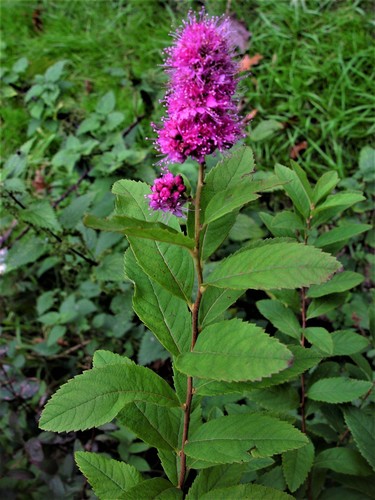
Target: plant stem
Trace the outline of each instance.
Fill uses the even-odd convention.
[[[199,333],[199,310],[202,297],[203,270],[200,255],[200,233],[201,229],[200,212],[200,208],[201,194],[203,186],[204,170],[205,163],[201,163],[199,167],[197,187],[195,201],[195,224],[194,228],[195,238],[195,246],[193,254],[197,276],[198,289],[195,301],[192,310],[192,326],[191,351],[193,350]],[[188,440],[192,398],[193,398],[193,377],[187,376],[187,387],[186,400],[184,406],[184,418],[182,442],[180,454],[180,473],[178,486],[181,490],[183,488],[186,476],[186,456],[184,450],[185,445]]]

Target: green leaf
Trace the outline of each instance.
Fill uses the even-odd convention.
[[[165,242],[172,244],[181,246],[186,248],[193,249],[195,245],[195,241],[187,237],[182,233],[166,225],[159,222],[149,222],[121,215],[113,216],[107,219],[101,219],[91,215],[87,215],[84,220],[84,224],[88,227],[100,230],[115,232],[119,232],[128,236],[134,236],[142,238]]]
[[[311,344],[316,346],[320,350],[324,353],[331,355],[333,352],[333,341],[332,336],[325,328],[319,327],[309,327],[304,329],[304,334],[307,339]]]
[[[193,351],[180,355],[175,362],[177,369],[188,375],[200,378],[227,381],[239,381],[258,380],[285,369],[292,363],[293,357],[289,350],[282,344],[264,332],[261,328],[237,319],[215,323],[203,329],[199,335]]]
[[[178,484],[180,468],[180,457],[174,451],[159,449],[158,452],[158,456],[162,465],[164,471],[167,477],[173,485],[177,486]]]
[[[300,179],[296,172],[282,165],[278,164],[275,167],[275,172],[279,179],[284,182],[283,188],[291,199],[296,209],[300,212],[302,216],[306,219],[308,218],[312,207],[312,203],[309,194]]]
[[[26,264],[35,263],[47,250],[48,246],[46,240],[32,235],[33,234],[28,234],[20,240],[16,241],[6,256],[5,265],[6,263],[5,273],[10,272]]]
[[[237,242],[242,242],[251,239],[256,239],[264,237],[264,230],[260,227],[260,223],[256,222],[253,218],[245,214],[239,213],[237,217],[234,225],[230,231],[229,236],[230,239]]]
[[[320,235],[314,243],[314,245],[320,248],[326,247],[335,244],[339,242],[345,242],[353,237],[358,235],[371,229],[372,226],[368,224],[361,224],[348,224],[335,228]]]
[[[90,192],[84,195],[83,195],[76,198],[65,208],[62,211],[59,218],[60,222],[64,228],[68,229],[72,229],[76,227],[78,223],[82,220],[84,214],[88,209],[92,202],[94,198],[94,192]]]
[[[101,499],[125,498],[125,493],[133,487],[143,481],[141,474],[132,466],[125,463],[93,453],[78,451],[75,454],[75,459],[78,466],[82,473],[86,476],[96,495]]]
[[[78,137],[79,136],[82,135],[88,132],[92,132],[96,130],[100,127],[101,121],[100,123],[100,118],[95,114],[93,114],[89,116],[89,117],[82,121],[78,128],[76,133]]]
[[[112,91],[108,91],[99,101],[95,109],[96,112],[105,115],[107,115],[113,111],[116,103],[115,98],[114,92]]]
[[[199,324],[204,327],[211,323],[220,315],[243,294],[246,290],[232,290],[213,287],[208,287],[203,294],[199,312]]]
[[[252,457],[247,450],[256,448],[256,453],[262,456],[268,456],[290,450],[299,448],[307,443],[307,438],[290,424],[272,417],[254,414],[243,414],[226,416],[215,419],[201,425],[198,430],[191,435],[188,442],[185,446],[185,452],[188,456],[200,460],[218,463],[248,462]]]
[[[226,500],[230,499],[253,500],[286,500],[294,498],[288,494],[269,487],[255,484],[242,484],[234,486],[215,489],[199,497],[199,500]]]
[[[143,271],[135,260],[133,252],[128,248],[125,255],[125,271],[129,279],[134,283],[135,289],[133,300],[133,308],[135,312],[142,321],[154,334],[165,348],[174,355],[176,355],[189,349],[191,340],[191,317],[184,301],[172,295]]]
[[[368,339],[359,334],[349,330],[341,330],[332,333],[333,347],[333,351],[332,355],[334,356],[351,355],[362,351],[367,347],[369,342]]]
[[[25,72],[29,64],[29,62],[27,58],[26,57],[22,57],[16,61],[13,65],[12,67],[12,71],[16,73],[21,73]]]
[[[247,395],[248,399],[255,402],[260,406],[269,410],[276,411],[282,413],[297,409],[299,405],[299,398],[298,393],[295,388],[287,384],[281,384],[273,387],[260,389],[250,389],[250,391]]]
[[[61,231],[61,227],[57,220],[54,210],[51,206],[47,200],[41,200],[33,203],[27,208],[23,210],[19,213],[21,220],[32,224],[38,227],[50,229],[56,232]]]
[[[364,278],[361,274],[354,272],[349,271],[345,271],[335,275],[331,280],[326,283],[319,285],[314,285],[308,290],[307,295],[310,298],[316,298],[325,296],[334,293],[341,293],[351,289],[357,286],[363,282]]]
[[[123,256],[120,254],[108,254],[100,262],[99,266],[95,267],[94,272],[95,278],[99,281],[124,281],[123,262]]]
[[[124,121],[125,118],[123,113],[114,111],[110,113],[107,117],[107,119],[104,128],[106,130],[112,131],[113,130]]]
[[[313,191],[307,177],[306,173],[297,162],[296,162],[292,160],[290,162],[293,170],[297,175],[305,190],[308,196],[310,201],[312,200],[313,192]]]
[[[125,405],[117,418],[139,438],[150,445],[159,449],[178,451],[178,439],[180,426],[183,416],[181,408],[168,408],[139,401]]]
[[[352,407],[344,409],[344,415],[345,421],[361,454],[375,471],[375,417],[373,413],[365,413],[365,410]]]
[[[204,494],[209,492],[214,489],[240,484],[240,480],[244,473],[246,465],[242,464],[224,464],[201,470],[198,474],[188,492],[186,500],[195,500]]]
[[[284,128],[283,124],[274,120],[263,120],[252,130],[250,135],[250,139],[255,142],[261,141],[270,137],[276,132],[281,130]]]
[[[308,389],[307,396],[309,398],[316,401],[320,401],[330,403],[341,403],[350,402],[366,394],[370,390],[372,386],[371,382],[361,380],[351,379],[344,377],[334,377],[330,378],[322,379],[316,382]]]
[[[374,180],[375,156],[375,149],[369,146],[365,146],[360,150],[359,161],[359,169],[365,182],[370,182]]]
[[[139,365],[144,366],[158,360],[165,360],[170,358],[170,354],[161,344],[150,331],[146,331],[142,337],[138,352],[137,359]]]
[[[52,66],[47,69],[44,76],[46,81],[51,82],[57,82],[61,77],[63,73],[64,67],[66,65],[67,61],[61,60],[63,61],[59,61]]]
[[[339,473],[360,476],[369,476],[372,472],[366,461],[365,461],[357,450],[340,447],[336,447],[334,448],[327,449],[318,454],[315,460],[314,465],[315,468],[326,468]]]
[[[149,369],[135,365],[116,364],[93,369],[75,377],[65,384],[54,394],[45,407],[40,420],[40,428],[58,432],[80,430],[102,425],[111,421],[127,403],[138,401],[152,402],[157,405],[173,407],[180,405],[174,392],[166,382]]]
[[[334,294],[320,298],[313,299],[308,307],[306,315],[307,319],[311,319],[323,315],[332,310],[336,309],[346,302],[347,294],[343,293],[341,294]]]
[[[318,180],[314,188],[313,193],[312,199],[314,204],[317,205],[319,201],[327,196],[334,188],[338,184],[339,180],[340,180],[336,171],[329,171],[322,175]]]
[[[94,352],[93,361],[93,368],[100,368],[108,365],[117,364],[134,365],[134,362],[128,358],[112,352],[104,350],[98,350]]]
[[[345,210],[353,205],[365,200],[365,197],[361,194],[357,192],[344,192],[332,195],[331,195],[322,203],[315,208],[312,213],[313,218],[310,226],[315,227],[333,219],[337,215],[341,214]]]
[[[305,481],[312,467],[314,460],[314,447],[310,440],[306,445],[296,450],[288,451],[282,455],[282,465],[283,473],[289,489],[291,492],[295,492]]]
[[[278,300],[261,300],[256,302],[256,306],[263,316],[269,320],[272,324],[274,326],[282,332],[291,337],[300,340],[301,336],[301,327],[295,315],[290,308],[288,308]]]
[[[297,243],[279,242],[270,240],[263,242],[255,247],[245,248],[221,262],[206,281],[205,285],[211,285],[221,288],[244,289],[250,288],[257,289],[271,289],[294,288],[315,284],[319,284],[327,280],[332,273],[339,269],[340,265],[335,258],[312,247]]]
[[[142,482],[127,491],[126,496],[126,500],[139,500],[143,499],[164,500],[182,500],[182,491],[174,487],[170,482],[165,479],[161,478],[154,478]]]
[[[237,186],[233,186],[224,191],[215,194],[211,199],[208,204],[204,214],[204,224],[208,224],[231,212],[240,208],[244,205],[259,198],[259,195],[243,189],[242,185]]]
[[[234,212],[227,214],[204,227],[203,227],[201,232],[200,239],[201,256],[202,260],[207,260],[214,252],[223,242],[227,237],[236,220],[237,212]]]

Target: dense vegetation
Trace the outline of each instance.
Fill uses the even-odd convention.
[[[131,307],[132,287],[121,271],[126,242],[121,234],[96,231],[82,224],[84,213],[100,218],[110,215],[115,205],[110,187],[121,178],[141,180],[151,184],[157,172],[150,123],[161,119],[165,77],[162,71],[162,49],[168,45],[170,26],[177,26],[190,8],[199,9],[199,2],[120,0],[87,2],[45,0],[40,2],[4,0],[1,9],[2,48],[1,99],[2,145],[1,242],[2,249],[0,367],[1,487],[7,498],[40,498],[47,493],[56,498],[88,498],[94,495],[74,465],[73,450],[99,451],[123,460],[154,478],[162,472],[156,453],[117,421],[94,430],[60,435],[38,430],[38,418],[47,398],[66,380],[90,367],[93,354],[99,347],[131,357],[170,381],[172,372],[167,352],[136,317]],[[204,2],[209,14],[231,13],[238,36],[238,53],[243,62],[240,105],[242,115],[249,117],[245,143],[254,149],[257,170],[266,179],[277,163],[289,166],[293,157],[307,174],[313,188],[324,173],[330,191],[349,196],[308,233],[312,243],[335,254],[346,270],[345,280],[328,289],[311,291],[303,298],[301,322],[311,328],[306,342],[324,346],[326,357],[310,378],[347,376],[367,383],[372,381],[371,327],[375,324],[370,312],[374,239],[369,224],[375,199],[374,152],[369,143],[375,127],[371,120],[373,65],[371,46],[370,1],[341,1],[285,2],[242,0]],[[375,398],[370,389],[360,398],[353,394],[354,406],[363,410],[361,417],[330,404],[311,402],[306,411],[317,451],[337,446],[343,456],[322,455],[314,477],[313,498],[373,498],[372,487],[374,459],[370,443],[361,443],[354,421],[357,416],[362,426],[369,426]],[[294,217],[276,215],[298,213],[299,203],[289,191],[278,187],[241,212],[226,242],[214,258],[220,259],[250,240],[268,236],[294,237],[302,232]],[[300,313],[300,297],[294,291],[287,298],[259,291],[245,294],[237,300],[228,314],[254,321],[282,339],[289,327],[278,321],[279,306]],[[244,404],[279,413],[292,396],[272,393],[244,400],[235,395],[207,398],[204,418],[239,412]],[[305,491],[283,471],[281,461],[247,473],[256,482],[303,496]],[[345,342],[332,343],[322,331],[345,331]],[[194,177],[195,163],[189,162],[174,170]],[[324,241],[324,234],[337,227],[332,239]],[[279,166],[278,175],[290,175]]]

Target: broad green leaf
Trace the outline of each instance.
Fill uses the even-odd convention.
[[[101,219],[91,215],[87,215],[84,220],[84,224],[88,227],[101,230],[113,232],[119,232],[128,236],[135,236],[141,238],[165,242],[191,249],[193,249],[195,245],[195,241],[187,237],[182,233],[173,229],[166,225],[159,222],[149,222],[121,215],[113,216],[107,219]]]
[[[48,245],[45,239],[34,236],[30,233],[28,234],[20,240],[16,241],[6,255],[5,266],[5,273],[10,272],[22,266],[30,263],[34,264],[42,255],[46,253]]]
[[[203,295],[199,311],[199,324],[203,327],[211,323],[241,296],[244,292],[244,290],[234,290],[212,287],[208,287],[205,291]]]
[[[288,213],[285,217],[282,217],[286,220],[279,220],[279,223],[276,222],[276,217],[264,212],[259,213],[260,218],[271,234],[275,237],[286,237],[295,239],[295,234],[294,223],[289,224],[291,221]],[[281,215],[286,212],[281,212],[281,213],[277,215]]]
[[[372,226],[368,224],[361,224],[349,224],[338,227],[328,231],[319,236],[314,243],[314,245],[320,248],[326,247],[335,244],[339,242],[345,242],[353,237],[358,235],[371,229]]]
[[[307,396],[309,399],[329,403],[341,403],[350,402],[366,394],[370,390],[372,386],[371,382],[361,380],[351,379],[344,377],[334,377],[330,378],[322,379],[316,382],[308,389]]]
[[[346,302],[347,293],[343,293],[341,294],[334,294],[320,298],[313,299],[309,305],[307,311],[306,315],[307,319],[311,319],[323,315],[332,310],[336,309]]]
[[[104,256],[100,261],[99,265],[95,267],[94,271],[94,275],[97,281],[124,281],[123,260],[123,255],[118,253],[112,253]]]
[[[313,191],[307,177],[306,173],[296,161],[291,160],[290,163],[293,170],[297,175],[305,190],[310,200],[312,200],[313,195]]]
[[[261,141],[270,137],[276,132],[281,130],[284,128],[283,124],[275,120],[264,120],[259,123],[250,134],[250,139],[255,142]]]
[[[104,350],[98,350],[94,352],[93,361],[93,368],[101,368],[108,365],[117,364],[134,365],[133,361],[125,356],[121,356],[121,355]]]
[[[244,205],[259,198],[259,195],[250,191],[244,189],[242,185],[234,186],[226,190],[215,194],[211,199],[208,204],[204,214],[204,224],[208,224],[231,212],[240,208]]]
[[[178,454],[173,451],[162,449],[158,449],[158,456],[162,465],[164,471],[167,477],[173,485],[177,486],[178,484],[180,468],[180,458]]]
[[[357,450],[341,447],[336,447],[334,448],[326,449],[317,455],[314,464],[314,468],[326,468],[339,473],[360,476],[369,476],[372,472],[370,467]]]
[[[249,392],[247,395],[248,399],[255,402],[263,408],[274,411],[284,413],[298,408],[300,402],[297,390],[293,387],[287,384],[281,384],[273,387],[260,389],[252,389],[249,386]]]
[[[343,211],[355,204],[365,200],[365,197],[359,193],[344,192],[331,195],[321,204],[320,204],[313,210],[312,215],[311,227],[315,227],[333,219],[336,215],[340,215]]]
[[[132,251],[128,249],[125,255],[125,271],[129,279],[133,281],[135,288],[133,299],[133,308],[135,312],[142,321],[154,334],[165,348],[174,355],[176,355],[189,349],[191,341],[191,316],[188,310],[185,302],[171,294],[155,281],[150,278],[142,269],[135,260]]]
[[[249,462],[252,455],[248,452],[250,448],[262,456],[268,456],[290,450],[299,448],[307,443],[307,438],[290,424],[272,417],[254,414],[244,414],[226,416],[215,419],[201,425],[198,430],[191,435],[185,447],[186,454],[195,459],[219,463]]]
[[[146,368],[135,365],[116,364],[90,370],[72,379],[61,387],[52,397],[47,404],[40,419],[40,428],[58,432],[78,430],[82,430],[102,425],[111,421],[126,404],[136,401],[142,401],[151,402],[158,405],[172,407],[179,405],[176,395],[169,385],[155,373]]]
[[[178,408],[168,408],[140,401],[125,405],[117,417],[121,423],[122,423],[133,432],[143,441],[156,448],[168,450],[178,450],[178,440],[180,424],[183,417],[182,409]]]
[[[302,373],[311,368],[319,364],[322,358],[322,354],[312,348],[308,349],[293,345],[288,345],[288,349],[293,353],[293,364],[285,370],[273,375],[272,377],[263,379],[259,382],[253,382],[250,387],[247,382],[231,382],[233,383],[210,381],[212,380],[199,379],[195,381],[196,394],[209,396],[234,393],[242,394],[252,389],[276,386],[283,383],[294,379]]]
[[[126,496],[124,498],[127,500],[136,500],[147,499],[158,500],[156,499],[165,500],[182,500],[182,491],[174,487],[170,482],[163,478],[153,478],[142,482],[138,484],[126,492]]]
[[[286,500],[294,498],[288,494],[269,487],[256,484],[242,484],[234,486],[215,489],[199,497],[199,500],[227,500],[231,499],[252,500]]]
[[[116,103],[115,96],[113,91],[108,91],[98,102],[95,111],[100,114],[107,115],[113,111]]]
[[[338,183],[340,180],[336,171],[330,171],[323,174],[318,180],[314,188],[313,192],[313,196],[312,198],[315,205],[317,205],[319,201],[327,196]]]
[[[84,214],[88,209],[92,202],[94,198],[94,192],[90,192],[82,196],[76,198],[60,213],[59,220],[62,226],[67,229],[72,229],[76,227],[78,223],[82,220]]]
[[[373,413],[365,413],[365,411],[357,408],[351,407],[344,409],[344,415],[345,421],[361,454],[375,471],[375,417]]]
[[[96,130],[100,127],[101,121],[99,116],[95,114],[93,114],[89,116],[89,117],[82,121],[77,130],[77,136],[82,135],[88,132],[92,132]]]
[[[81,471],[87,478],[95,493],[102,500],[118,498],[126,498],[125,494],[130,489],[143,481],[141,474],[132,466],[127,464],[101,455],[96,453],[77,451],[75,454],[75,459],[78,466]]]
[[[269,320],[272,324],[274,326],[282,332],[291,337],[300,340],[301,336],[301,328],[300,324],[292,310],[277,300],[261,300],[256,302],[256,306],[263,316]]]
[[[231,229],[229,234],[229,238],[234,241],[238,242],[242,242],[251,239],[255,239],[262,238],[265,234],[264,230],[260,227],[260,223],[255,221],[252,217],[242,213],[237,215],[236,221],[234,225]]]
[[[375,156],[375,149],[370,146],[365,146],[360,150],[359,161],[359,169],[365,182],[370,182],[374,180]]]
[[[341,266],[335,258],[312,247],[297,243],[278,242],[274,243],[270,240],[252,248],[246,248],[222,261],[208,278],[205,284],[221,288],[244,289],[250,288],[257,289],[271,289],[294,288],[315,284],[319,284],[327,280],[331,274]]]
[[[310,298],[315,298],[322,297],[334,293],[341,293],[351,289],[357,286],[364,281],[364,277],[360,274],[355,272],[349,271],[345,271],[335,275],[331,280],[326,283],[319,285],[314,285],[308,290],[307,295]]]
[[[369,342],[368,339],[359,334],[349,330],[341,330],[332,333],[333,347],[333,351],[332,355],[334,356],[351,355],[362,351],[367,347]]]
[[[41,200],[33,203],[27,208],[19,212],[20,219],[24,221],[32,224],[38,227],[50,229],[56,232],[61,231],[61,227],[57,220],[54,210],[50,204],[47,200]]]
[[[137,357],[137,361],[140,366],[145,366],[154,362],[158,360],[165,360],[171,357],[170,353],[168,352],[153,334],[151,331],[146,331],[143,335],[139,347]]]
[[[116,206],[115,215],[122,215],[136,219],[147,221],[162,221],[162,216],[159,211],[151,211],[147,201],[146,196],[152,192],[150,186],[145,183],[132,180],[121,180],[114,183],[112,188],[112,192],[116,197]],[[179,225],[175,217],[170,217],[165,223],[169,226],[178,229]]]
[[[227,381],[237,381],[258,380],[285,369],[292,363],[293,356],[285,346],[264,332],[261,328],[237,319],[212,324],[203,329],[199,334],[198,339],[192,352],[181,354],[175,361],[177,369],[188,375],[200,378]]]
[[[231,213],[227,214],[204,227],[201,232],[200,240],[201,256],[202,260],[207,260],[214,252],[223,242],[227,237],[231,229],[235,222],[238,213],[236,211]]]
[[[317,348],[324,353],[331,355],[333,352],[333,341],[332,336],[325,328],[319,327],[309,327],[304,330],[304,334],[308,341]]]
[[[61,77],[63,73],[64,67],[68,61],[61,60],[63,61],[59,61],[47,69],[44,76],[47,82],[57,82]]]
[[[281,181],[286,182],[283,184],[283,188],[291,199],[296,209],[300,212],[302,216],[306,219],[308,218],[311,210],[311,200],[308,193],[296,172],[291,169],[279,164],[275,165],[275,172]]]
[[[283,473],[289,489],[291,492],[295,492],[305,481],[312,467],[314,460],[314,445],[309,441],[306,445],[296,450],[294,450],[283,453],[282,458],[282,463]]]
[[[244,464],[223,464],[225,465],[220,465],[201,470],[191,486],[187,495],[186,500],[195,500],[202,497],[202,495],[209,492],[214,489],[229,486],[240,484],[240,480],[244,473],[246,465]]]

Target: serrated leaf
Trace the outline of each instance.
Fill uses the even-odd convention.
[[[314,460],[314,445],[309,441],[306,445],[296,450],[289,451],[282,454],[282,465],[283,473],[289,489],[291,492],[295,492],[305,481],[312,467]]]
[[[282,123],[278,122],[275,120],[263,120],[252,130],[250,135],[250,139],[255,142],[261,141],[270,137],[276,132],[281,130],[284,128]]]
[[[213,196],[209,202],[204,213],[204,224],[208,224],[231,212],[240,208],[246,204],[259,198],[258,194],[245,190],[242,185],[234,186],[218,193]]]
[[[99,281],[124,281],[123,262],[123,256],[120,254],[113,253],[115,254],[109,254],[102,258],[98,266],[95,267],[94,272],[95,278]]]
[[[307,397],[312,400],[330,403],[341,403],[350,402],[366,394],[370,390],[372,386],[371,382],[361,380],[351,379],[344,377],[334,377],[330,378],[322,379],[313,384],[307,391]]]
[[[314,188],[312,198],[315,205],[317,205],[319,201],[327,196],[338,183],[340,180],[336,171],[329,171],[322,175],[318,180]]]
[[[234,290],[210,287],[205,290],[203,295],[199,311],[199,323],[202,328],[213,322],[221,314],[243,294],[246,290]]]
[[[335,207],[348,207],[353,205],[365,199],[361,193],[355,192],[344,192],[331,195],[321,204],[317,206],[314,210],[313,215],[318,214],[323,211]]]
[[[150,331],[146,331],[142,338],[139,348],[138,353],[137,360],[139,365],[144,366],[158,360],[165,360],[170,358],[170,354],[161,344]]]
[[[75,459],[78,466],[81,471],[87,478],[95,493],[102,500],[118,498],[125,498],[125,493],[133,487],[143,481],[141,474],[132,466],[122,462],[94,453],[78,451],[75,454]]]
[[[238,242],[242,242],[247,240],[252,239],[262,238],[264,235],[264,231],[256,221],[252,218],[245,214],[241,213],[237,216],[234,226],[230,229],[229,238],[234,241]]]
[[[277,300],[261,300],[256,302],[256,306],[263,316],[269,320],[272,324],[274,326],[282,332],[291,337],[300,340],[301,336],[301,328],[300,324],[292,310]]]
[[[310,298],[316,298],[325,296],[334,293],[341,293],[351,289],[357,286],[364,281],[364,277],[360,274],[355,272],[349,271],[345,271],[335,275],[331,280],[326,283],[319,285],[314,285],[308,290],[307,295]]]
[[[100,114],[107,115],[113,111],[116,102],[114,93],[113,91],[109,91],[100,99],[96,106],[95,112],[100,113]]]
[[[293,498],[288,494],[269,487],[255,484],[242,484],[234,486],[215,489],[201,496],[199,500],[226,500],[230,499],[253,500],[289,500]]]
[[[359,452],[353,449],[338,447],[327,449],[317,455],[314,463],[314,467],[319,468],[326,468],[339,473],[360,476],[369,476],[372,472],[366,461],[362,457]]]
[[[369,343],[368,339],[357,333],[353,332],[349,330],[341,330],[332,333],[333,349],[332,356],[351,355],[360,352],[366,348]]]
[[[138,500],[142,499],[165,500],[178,500],[182,499],[182,493],[181,489],[175,488],[170,482],[163,478],[154,478],[141,482],[126,492],[126,500]]]
[[[341,266],[335,258],[316,249],[299,243],[275,242],[265,241],[253,248],[246,248],[222,261],[208,278],[205,284],[221,288],[244,289],[250,288],[255,289],[271,289],[294,288],[315,284],[319,284],[327,280],[331,274]]]
[[[241,478],[245,471],[245,464],[223,464],[225,465],[220,465],[201,470],[198,474],[188,492],[185,500],[195,500],[202,497],[202,495],[218,488],[236,485],[239,483]]]
[[[135,288],[133,299],[133,308],[135,312],[142,321],[154,334],[165,348],[174,355],[189,349],[191,341],[191,316],[189,313],[185,302],[171,294],[155,281],[148,276],[137,263],[131,250],[127,249],[125,256],[125,271],[129,279],[133,281]]]
[[[134,365],[134,362],[130,359],[124,356],[104,350],[98,350],[94,352],[93,361],[93,368],[100,368],[108,365],[117,364]]]
[[[290,159],[290,163],[293,170],[296,173],[306,192],[310,201],[311,202],[313,194],[313,191],[307,177],[306,173],[296,161]]]
[[[172,244],[181,246],[186,248],[193,249],[195,245],[195,241],[187,237],[182,233],[166,225],[159,222],[149,222],[121,215],[113,216],[107,219],[98,218],[92,215],[87,215],[84,220],[84,224],[88,227],[105,231],[115,232],[119,232],[128,236],[133,236],[141,238],[165,242]]]
[[[247,395],[248,399],[255,402],[260,406],[266,409],[282,413],[297,409],[299,405],[299,398],[298,393],[295,388],[287,384],[281,384],[273,387],[260,389],[250,389]]]
[[[61,231],[61,227],[57,220],[55,213],[53,209],[47,200],[42,200],[33,203],[27,208],[19,212],[20,218],[24,221],[32,224],[38,227],[45,228],[53,230],[57,232]]]
[[[89,117],[82,121],[77,130],[77,136],[84,134],[88,132],[92,132],[96,130],[100,127],[100,120],[98,116],[94,114],[93,114],[89,116]]]
[[[284,182],[283,188],[291,199],[296,209],[300,212],[302,216],[306,219],[308,218],[312,207],[311,204],[311,200],[308,193],[296,172],[282,165],[278,164],[275,167],[275,172],[279,179]]]
[[[201,232],[200,239],[201,256],[202,260],[207,260],[223,242],[227,237],[236,220],[237,212],[233,212],[228,214],[227,214],[222,217],[203,227]]]
[[[333,340],[331,335],[325,328],[319,327],[309,327],[304,329],[304,334],[308,341],[313,345],[323,352],[327,354],[333,354]]]
[[[84,214],[88,209],[92,202],[94,198],[94,193],[91,192],[84,195],[78,197],[73,200],[61,213],[59,217],[60,222],[64,228],[71,229],[75,228],[78,223],[82,220]]]
[[[124,406],[117,418],[139,438],[150,445],[159,449],[178,451],[178,439],[180,426],[183,416],[181,408],[168,408],[143,402],[136,402]]]
[[[282,344],[264,332],[261,328],[249,323],[242,322],[241,320],[234,319],[229,321],[218,322],[204,328],[199,335],[193,351],[181,354],[175,361],[177,369],[188,375],[200,378],[227,381],[235,381],[258,380],[285,369],[292,363],[293,357],[289,350]]]
[[[9,251],[6,255],[5,264],[5,273],[10,272],[28,263],[34,263],[47,251],[48,245],[46,240],[30,234],[20,240],[16,241]]]
[[[309,305],[306,314],[306,319],[311,319],[323,315],[332,310],[336,309],[340,306],[345,303],[347,294],[344,293],[340,294],[334,294],[320,298],[313,299]]]
[[[185,452],[188,456],[200,460],[221,463],[247,462],[252,458],[248,451],[252,447],[262,456],[268,456],[290,450],[299,448],[307,443],[307,438],[290,424],[272,417],[254,414],[241,414],[221,417],[210,421],[200,426],[198,430],[191,435],[188,442],[185,446]]]
[[[371,229],[372,226],[368,224],[361,224],[347,224],[343,226],[338,227],[324,233],[318,237],[314,243],[315,246],[322,248],[335,244],[339,242],[345,242],[353,237],[358,235]]]
[[[158,405],[171,407],[180,405],[174,392],[166,382],[149,369],[135,365],[116,364],[93,369],[75,377],[61,387],[52,397],[47,404],[42,414],[39,425],[43,430],[53,430],[57,432],[88,429],[88,428],[102,425],[111,421],[127,403],[138,401],[152,402]]]
[[[375,417],[373,413],[365,413],[365,410],[352,407],[344,409],[344,415],[345,421],[361,454],[375,471]]]

